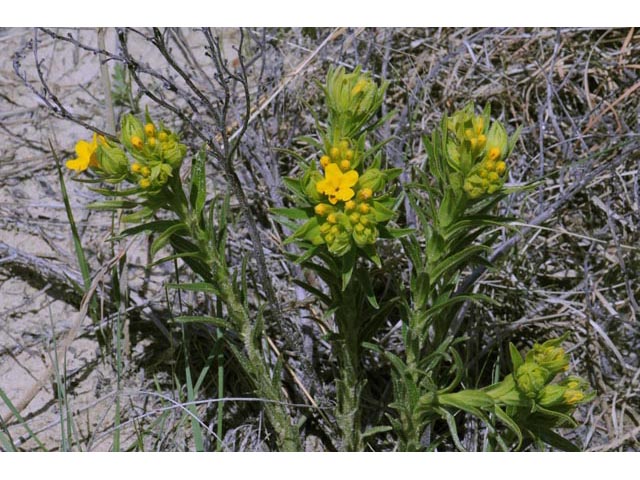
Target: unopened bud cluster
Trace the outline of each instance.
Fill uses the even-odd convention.
[[[506,178],[507,168],[506,158],[509,152],[509,141],[505,128],[500,122],[495,121],[489,126],[490,120],[488,112],[478,115],[474,113],[474,105],[470,104],[463,109],[458,111],[451,117],[447,119],[447,128],[449,132],[446,146],[448,163],[457,171],[463,175],[463,188],[469,198],[476,199],[488,194],[492,194],[500,190],[503,186]]]
[[[588,383],[579,377],[571,376],[557,383],[552,383],[559,374],[567,371],[569,367],[569,360],[564,349],[559,346],[564,337],[560,337],[541,344],[534,344],[533,348],[528,352],[523,363],[514,372],[515,383],[520,392],[544,408],[559,407],[571,407],[589,400],[593,397],[588,391]]]

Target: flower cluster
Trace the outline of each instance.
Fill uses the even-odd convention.
[[[489,126],[490,118],[487,110],[481,115],[474,115],[473,104],[469,105],[463,109],[458,111],[447,120],[447,128],[449,132],[446,148],[449,165],[463,176],[463,188],[469,198],[476,199],[486,194],[492,194],[500,190],[503,186],[506,178],[507,166],[505,160],[510,150],[510,143],[504,126],[499,122],[495,121]]]
[[[124,115],[121,124],[120,144],[116,143],[94,134],[92,142],[81,140],[76,144],[77,158],[67,161],[66,167],[81,172],[90,168],[97,173],[102,180],[115,184],[125,181],[136,185],[143,191],[155,192],[161,189],[180,166],[186,154],[187,147],[180,142],[177,135],[163,126],[157,127],[147,113],[145,124],[132,115]],[[129,157],[134,161],[130,162]]]
[[[348,74],[342,68],[329,72],[325,89],[329,114],[327,130],[321,133],[323,141],[323,150],[319,155],[319,168],[314,164],[308,166],[300,184],[313,213],[304,225],[294,233],[293,238],[304,239],[317,246],[324,244],[333,255],[342,256],[355,246],[365,248],[374,245],[380,234],[380,225],[390,220],[394,214],[392,209],[395,199],[383,193],[386,185],[401,173],[400,169],[380,170],[381,159],[379,154],[368,167],[364,168],[363,161],[372,153],[365,150],[365,135],[362,131],[375,114],[381,103],[385,86],[379,88],[369,77],[358,70]]]
[[[579,377],[571,376],[558,383],[552,383],[557,375],[568,370],[569,366],[569,361],[565,351],[559,345],[565,338],[561,337],[540,344],[535,344],[527,354],[523,362],[516,369],[514,373],[515,383],[518,390],[528,398],[532,399],[539,405],[545,408],[558,407],[573,407],[578,404],[588,401],[592,396],[587,391],[588,383]]]

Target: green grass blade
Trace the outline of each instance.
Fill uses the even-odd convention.
[[[20,413],[13,404],[2,388],[0,388],[0,398],[3,402],[9,409],[18,421],[25,429],[30,436],[37,444],[39,448],[43,451],[47,451],[45,446],[39,439],[29,426],[25,420],[20,414]]]

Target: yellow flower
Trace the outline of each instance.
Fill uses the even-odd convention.
[[[98,144],[105,144],[105,140],[103,136],[100,136],[94,133],[91,143],[84,140],[77,141],[75,148],[77,158],[66,161],[66,167],[79,172],[85,171],[88,167],[98,167],[97,152]]]
[[[143,178],[139,180],[139,184],[141,186],[139,187],[146,188],[150,187],[151,183],[151,181],[147,178]]]
[[[153,124],[149,123],[147,123],[144,127],[145,134],[149,137],[153,137],[155,134],[155,128]]]
[[[352,188],[358,181],[358,174],[354,169],[343,174],[338,165],[333,163],[328,165],[325,170],[326,176],[315,185],[318,192],[327,195],[331,204],[335,205],[339,201],[348,201],[356,195]]]

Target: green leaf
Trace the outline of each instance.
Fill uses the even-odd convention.
[[[549,429],[532,430],[542,441],[559,450],[567,452],[580,452],[581,450],[578,446]]]
[[[318,289],[303,281],[295,279],[292,281],[299,286],[313,295],[327,305],[331,305],[332,299]]]
[[[466,248],[444,259],[435,266],[431,272],[432,283],[435,283],[439,278],[439,277],[456,267],[461,266],[467,266],[463,263],[467,262],[474,257],[477,257],[479,253],[491,250],[487,247],[482,245],[475,245]]]
[[[435,411],[445,418],[451,434],[452,439],[456,447],[462,452],[466,452],[466,450],[462,444],[460,440],[457,432],[457,428],[454,416],[446,410],[438,407]]]
[[[311,216],[310,212],[306,209],[296,208],[271,208],[270,213],[281,216],[291,219],[296,220],[308,220]]]
[[[521,431],[516,422],[502,410],[498,405],[494,405],[494,412],[499,419],[516,435],[518,439],[518,443],[515,450],[519,450],[522,444],[523,440],[523,436]]]
[[[171,236],[179,232],[184,231],[188,231],[188,227],[183,223],[178,223],[168,228],[163,232],[155,239],[151,245],[150,250],[150,254],[152,259],[158,251],[169,242]]]
[[[194,282],[192,283],[179,283],[181,284],[174,283],[170,283],[166,284],[166,288],[180,290],[197,292],[208,293],[218,295],[218,290],[216,286],[210,283],[206,282]]]
[[[158,220],[135,226],[127,229],[121,232],[115,239],[118,239],[137,234],[138,233],[146,231],[153,232],[163,232],[167,229],[177,224],[182,223],[178,220]]]
[[[99,201],[88,204],[87,208],[94,210],[105,211],[112,211],[122,209],[130,209],[134,208],[139,205],[137,202],[126,200],[106,200],[104,201]]]
[[[351,279],[355,265],[357,255],[356,250],[352,248],[342,257],[341,277],[342,279],[342,291],[345,291]]]
[[[206,173],[205,169],[206,161],[206,151],[204,146],[202,147],[193,159],[192,164],[190,183],[190,203],[196,218],[199,219],[206,200]]]
[[[372,427],[367,429],[362,435],[362,439],[381,433],[387,432],[392,430],[393,428],[390,426],[375,426],[377,427]]]
[[[453,305],[467,300],[478,303],[485,302],[496,305],[499,304],[494,299],[486,295],[480,294],[457,294],[456,296],[450,297],[445,300],[443,300],[439,297],[435,304],[431,307],[424,313],[427,315],[432,315],[441,310],[445,308],[449,307]]]
[[[369,303],[374,309],[378,310],[380,307],[377,301],[373,288],[371,284],[370,277],[369,273],[359,269],[357,278],[360,286],[361,286]]]
[[[122,215],[122,221],[126,223],[136,223],[141,221],[150,217],[154,214],[154,210],[148,206],[144,206],[138,210],[126,215]]]
[[[318,219],[314,216],[297,229],[294,233],[282,243],[287,244],[294,242],[298,239],[303,238],[307,239],[311,235],[317,230],[319,234],[319,224]]]
[[[521,354],[517,348],[514,344],[510,342],[509,345],[509,351],[513,368],[514,374],[520,366],[525,362]]]
[[[395,239],[404,237],[415,232],[415,229],[409,228],[396,228],[381,226],[379,226],[380,236],[382,238],[391,238]]]
[[[366,255],[366,257],[370,260],[379,268],[382,268],[382,263],[380,258],[377,253],[376,249],[374,245],[366,245],[358,248]]]
[[[103,188],[89,187],[89,190],[100,194],[106,196],[120,197],[137,194],[143,191],[142,187],[137,187],[123,190],[119,190],[107,189]]]
[[[195,273],[205,280],[210,280],[212,276],[211,267],[204,262],[199,257],[184,257],[183,260]],[[198,247],[188,240],[180,236],[174,236],[176,235],[170,237],[170,241],[174,249],[179,253],[198,251]]]
[[[189,257],[198,257],[200,254],[200,252],[185,252],[183,253],[175,254],[164,257],[158,260],[153,262],[148,265],[149,268],[170,261],[178,259],[183,259]]]
[[[311,246],[305,249],[307,250],[301,255],[295,259],[294,263],[299,264],[299,265],[303,263],[312,257],[313,257],[320,247],[318,246]],[[302,245],[301,248],[303,248]]]
[[[282,180],[284,184],[296,197],[305,199],[307,197],[304,193],[299,179],[285,177]]]
[[[190,316],[187,315],[183,316],[174,317],[174,321],[180,323],[201,323],[212,324],[219,327],[224,328],[229,328],[229,324],[226,320],[222,318],[202,315],[203,316]]]
[[[395,213],[394,211],[386,207],[380,202],[374,200],[373,205],[373,211],[376,222],[382,223],[387,221],[394,217]]]
[[[12,439],[7,435],[0,431],[0,446],[4,452],[16,452],[17,450],[14,445]]]

